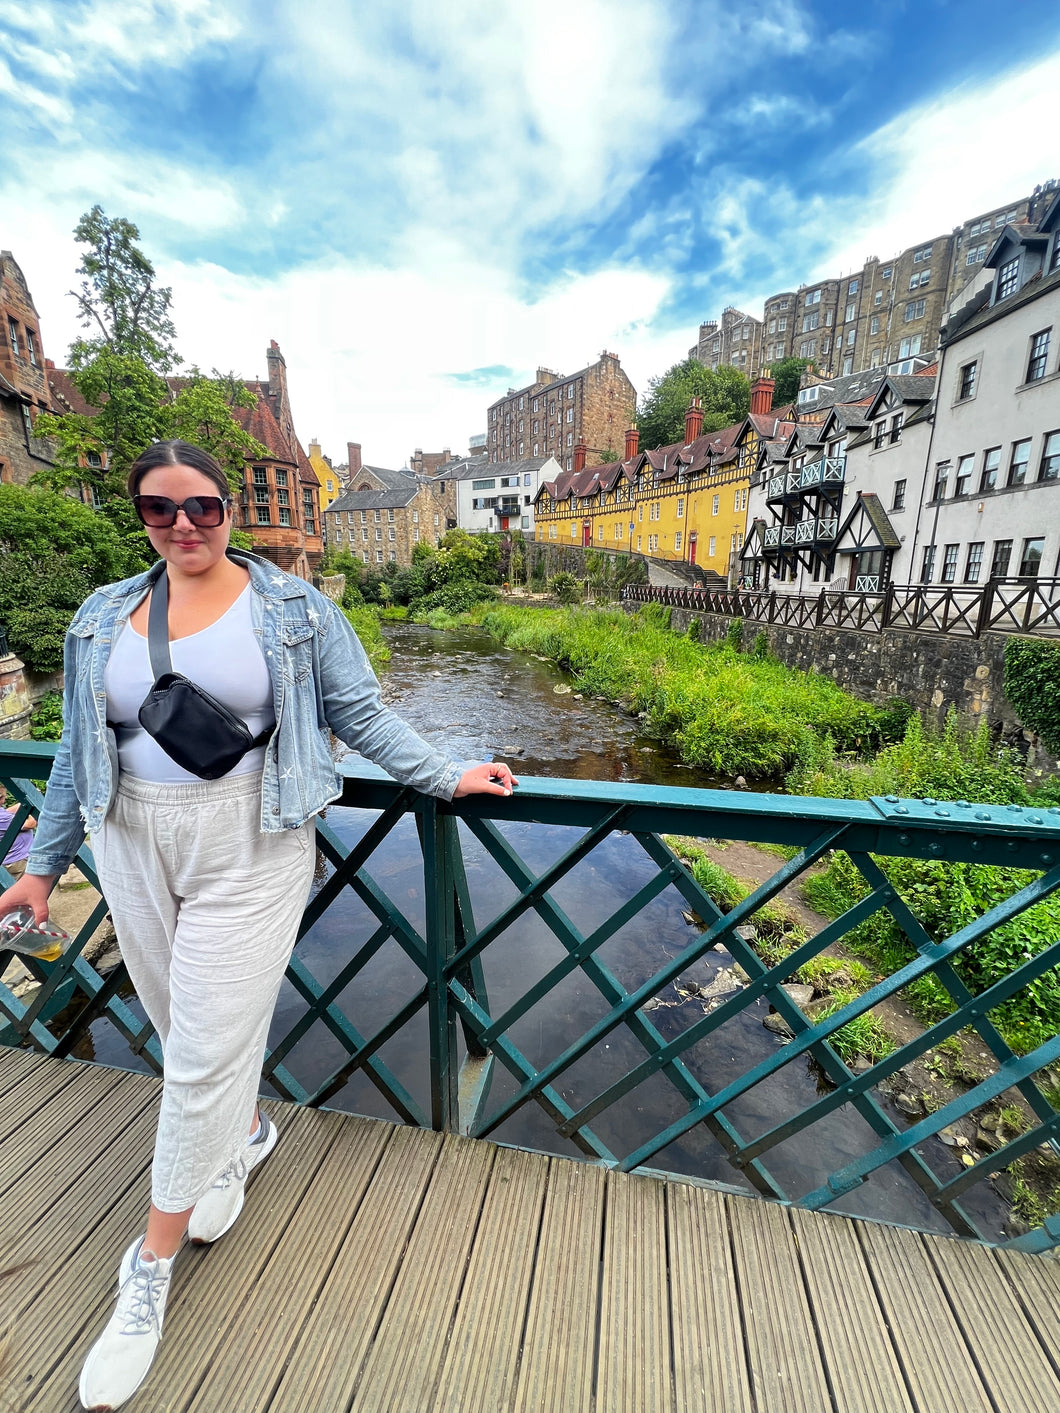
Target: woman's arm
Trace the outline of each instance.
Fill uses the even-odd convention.
[[[465,769],[463,765],[425,741],[410,725],[382,703],[378,682],[359,639],[344,615],[327,600],[318,632],[319,682],[327,720],[336,737],[381,766],[396,779],[426,793],[449,799],[472,793],[510,794],[514,781],[506,765],[486,763]]]

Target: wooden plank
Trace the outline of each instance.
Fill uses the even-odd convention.
[[[922,1413],[993,1413],[993,1407],[919,1234],[864,1222],[857,1228],[867,1262],[915,1407]]]
[[[79,1068],[60,1061],[53,1062],[27,1075],[4,1099],[0,1109],[0,1142],[8,1161],[20,1150],[6,1146],[7,1142],[20,1126],[40,1110],[47,1107],[52,1099],[77,1081]]]
[[[667,1189],[674,1369],[677,1407],[683,1413],[754,1413],[739,1304],[735,1296],[735,1277],[724,1195],[716,1191],[673,1181]]]
[[[268,1408],[289,1354],[327,1276],[391,1136],[389,1126],[331,1112],[318,1115],[318,1126],[335,1130],[333,1143],[316,1167],[303,1198],[293,1206],[286,1200],[287,1218],[269,1260],[231,1321],[231,1326],[210,1361],[193,1397],[195,1410],[238,1410],[242,1413]],[[345,1407],[344,1400],[330,1406]]]
[[[373,1345],[368,1353],[352,1405],[356,1413],[391,1413],[396,1408],[425,1409],[434,1407],[432,1392],[444,1363],[446,1338],[455,1312],[496,1151],[495,1146],[447,1134]]]
[[[995,1258],[1002,1276],[1019,1301],[1029,1328],[1033,1330],[1056,1371],[1060,1375],[1060,1260],[1018,1252],[996,1251]]]
[[[827,1373],[838,1413],[915,1413],[887,1329],[886,1320],[878,1304],[853,1221],[842,1217],[793,1209],[789,1212]]]
[[[291,1108],[284,1112],[280,1143],[248,1190],[245,1209],[233,1230],[211,1246],[186,1248],[176,1268],[185,1267],[183,1287],[174,1291],[167,1306],[165,1334],[151,1378],[168,1401],[167,1412],[194,1408],[197,1413],[231,1413],[233,1404],[211,1384],[211,1397],[199,1396],[216,1358],[225,1359],[229,1348],[240,1348],[252,1331],[242,1316],[296,1207],[303,1201],[312,1178],[336,1138],[338,1116]],[[289,1298],[299,1302],[306,1287],[304,1271],[291,1272]],[[281,1361],[285,1351],[279,1349],[275,1357]]]
[[[378,1325],[442,1144],[442,1135],[399,1127],[390,1130],[391,1136],[372,1183],[352,1221],[313,1308],[291,1350],[288,1364],[272,1401],[274,1410],[312,1409],[316,1413],[348,1407],[355,1381]]]
[[[953,1238],[925,1237],[924,1242],[970,1348],[974,1350],[981,1376],[998,1413],[1053,1413],[1060,1405],[1060,1383],[1033,1330],[1028,1328],[1020,1302],[1001,1276],[994,1252]]]
[[[515,1385],[521,1336],[537,1249],[550,1161],[542,1155],[502,1148],[497,1151],[463,1289],[434,1402],[437,1409],[459,1409],[461,1413],[491,1413],[509,1407]]]
[[[598,1287],[607,1172],[603,1168],[555,1158],[550,1166],[538,1254],[531,1291],[526,1331],[518,1376],[513,1413],[589,1413],[592,1408],[593,1362],[597,1323]]]
[[[32,1074],[48,1068],[48,1057],[37,1051],[15,1049],[10,1046],[0,1046],[0,1099],[16,1085]]]
[[[666,1186],[661,1180],[610,1172],[607,1183],[596,1405],[602,1409],[628,1410],[632,1413],[670,1413],[674,1406],[670,1340],[669,1302],[663,1298],[667,1284],[666,1253]]]
[[[816,1332],[786,1210],[763,1200],[729,1196],[726,1200],[754,1396],[758,1407],[776,1413],[818,1413],[831,1407],[828,1385],[818,1349]]]

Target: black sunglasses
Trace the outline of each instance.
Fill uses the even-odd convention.
[[[168,497],[157,495],[136,495],[132,498],[137,515],[142,523],[149,528],[168,528],[174,525],[178,512],[182,510],[189,521],[198,528],[215,528],[223,523],[226,510],[231,503],[231,498],[206,495],[190,497],[179,504]]]

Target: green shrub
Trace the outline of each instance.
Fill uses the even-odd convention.
[[[581,585],[574,575],[566,571],[560,571],[550,579],[548,585],[550,593],[563,604],[575,604],[581,597]]]
[[[61,736],[63,723],[62,694],[56,690],[44,694],[31,713],[30,732],[32,740],[45,741],[58,741]]]
[[[742,648],[743,630],[744,625],[742,619],[734,619],[729,624],[726,631],[725,641],[734,651],[738,651]]]
[[[1006,639],[1004,654],[1004,681],[1005,693],[1023,725],[1037,734],[1052,754],[1060,754],[1060,644],[1048,640],[1025,638],[1012,635]]]
[[[368,605],[359,608],[343,609],[344,615],[353,627],[367,654],[373,669],[377,671],[390,659],[390,650],[381,632],[379,614]]]

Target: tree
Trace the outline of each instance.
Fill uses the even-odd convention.
[[[796,401],[799,389],[801,375],[804,369],[814,367],[814,359],[790,357],[777,361],[769,371],[775,382],[772,405],[775,409]]]
[[[0,548],[4,565],[0,581],[0,622],[6,627],[12,649],[35,671],[50,672],[61,668],[63,638],[74,612],[93,588],[135,572],[141,565],[110,521],[71,497],[4,483],[0,488]]]
[[[232,410],[253,405],[253,396],[232,374],[207,377],[194,366],[172,387],[166,377],[180,363],[170,311],[171,289],[156,286],[154,266],[137,246],[138,227],[122,218],[109,219],[98,205],[82,217],[75,230],[76,240],[87,247],[78,270],[83,277],[79,290],[72,291],[86,335],[75,340],[69,350],[71,377],[91,413],[40,414],[33,427],[37,435],[54,440],[55,464],[34,479],[54,491],[84,485],[126,536],[135,532],[124,490],[125,477],[135,457],[153,441],[177,437],[205,447],[226,467],[235,488],[241,488],[243,455],[261,455],[265,449],[244,431]]]
[[[715,370],[706,367],[692,357],[672,366],[663,376],[649,379],[649,391],[644,397],[637,420],[640,433],[640,449],[647,450],[685,441],[685,414],[692,396],[700,397],[703,409],[703,433],[716,431],[741,420],[747,414],[750,404],[750,385],[745,375],[733,367],[723,366]]]

